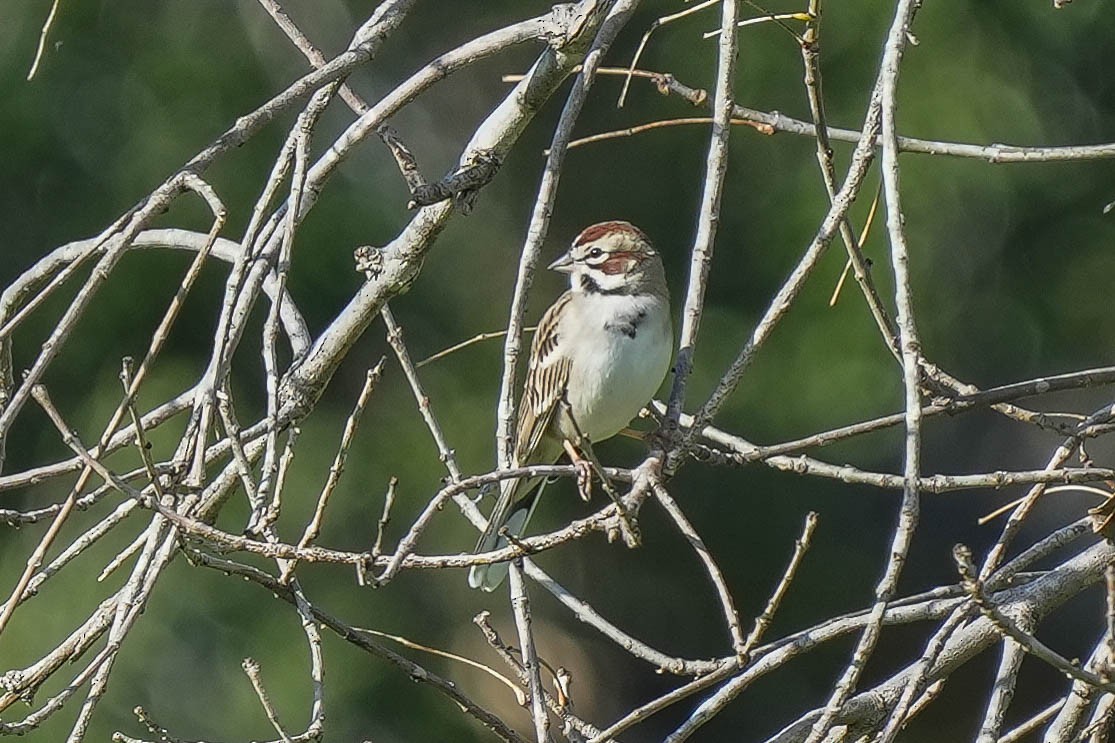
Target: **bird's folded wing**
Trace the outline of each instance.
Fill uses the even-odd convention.
[[[515,452],[516,464],[523,465],[532,463],[549,425],[565,394],[571,370],[571,359],[562,349],[558,328],[560,315],[572,296],[571,292],[566,292],[553,304],[540,321],[532,343],[530,365],[527,372],[519,413]]]

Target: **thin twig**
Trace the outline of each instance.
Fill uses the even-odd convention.
[[[248,677],[259,700],[270,722],[284,743],[292,743],[291,738],[279,722],[277,713],[270,700],[262,681],[260,667],[257,661],[249,657],[242,660],[242,668]]]
[[[710,674],[724,665],[716,661],[691,660],[670,656],[650,646],[611,623],[589,604],[573,595],[529,559],[524,559],[524,572],[569,610],[574,618],[599,632],[618,647],[638,659],[649,664],[658,672],[682,676]]]
[[[995,544],[988,552],[979,575],[983,580],[997,567],[1004,557],[1013,537],[1017,534],[1028,515],[1045,490],[1045,482],[1036,481],[1023,500],[1012,513]],[[1061,467],[1078,447],[1081,441],[1076,437],[1069,437],[1055,451],[1047,463],[1047,471]]]
[[[361,627],[356,629],[356,631],[377,637],[389,639],[406,647],[422,651],[439,657],[443,657],[483,671],[493,678],[501,682],[515,693],[521,704],[525,703],[525,698],[519,688],[512,681],[489,666],[460,655],[412,641],[402,636]]]
[[[868,237],[872,225],[876,216],[878,207],[881,202],[882,185],[880,181],[866,217],[864,225],[857,240],[857,244],[861,250]],[[835,285],[829,300],[829,307],[835,307],[847,278],[853,267],[853,259],[849,257]]]
[[[755,620],[753,626],[745,641],[742,657],[747,658],[760,640],[772,621],[783,599],[795,577],[805,554],[810,548],[813,534],[819,521],[819,515],[811,510],[806,516],[801,535],[795,542],[794,551],[780,580],[760,615]]]
[[[126,408],[135,430],[135,442],[150,484],[157,498],[162,499],[163,493],[151,454],[151,445],[147,438],[141,419],[135,407],[133,398],[134,394],[132,385],[134,380],[133,367],[133,360],[128,356],[123,360],[120,377],[125,392]]]
[[[758,349],[763,345],[800,293],[808,277],[819,261],[860,189],[873,154],[870,144],[873,138],[865,138],[854,152],[848,173],[818,231],[795,268],[772,300],[751,335],[717,385],[714,391],[695,416],[694,429],[701,430],[717,413],[739,383],[744,373],[752,362]],[[877,129],[879,120],[878,86],[869,106],[864,126],[865,131],[873,132]]]
[[[259,479],[259,488],[247,529],[252,532],[264,533],[278,517],[281,503],[281,485],[278,481],[281,459],[278,452],[280,371],[278,367],[277,348],[282,301],[290,266],[294,240],[300,214],[297,208],[286,209],[281,229],[281,237],[273,271],[280,289],[277,300],[271,303],[262,333],[262,352],[265,376],[268,426],[265,451]],[[288,204],[300,204],[306,184],[311,133],[338,86],[333,84],[316,92],[307,107],[297,118],[289,138],[293,140],[293,161]],[[249,293],[254,292],[254,286],[245,286]],[[288,446],[283,453],[293,453]]]
[[[804,68],[804,80],[811,113],[817,134],[816,141],[816,156],[830,205],[834,203],[837,190],[832,148],[827,133],[827,121],[820,61],[820,29],[822,5],[820,0],[810,0],[808,14],[810,18],[799,44]],[[888,351],[898,357],[898,340],[894,326],[876,288],[866,260],[861,249],[873,218],[878,198],[878,194],[865,223],[863,232],[857,241],[850,220],[845,216],[840,222],[839,230],[848,254],[848,260],[842,276],[846,275],[849,266],[854,268],[854,274]]]
[[[529,600],[522,573],[521,564],[516,561],[511,563],[509,574],[510,582],[511,602],[522,655],[522,663],[527,677],[532,717],[537,743],[546,743],[551,740],[549,733],[550,722],[543,698],[544,693],[541,678],[541,668],[535,646]]]
[[[308,547],[320,532],[325,508],[343,473],[348,454],[360,420],[366,405],[382,374],[385,358],[381,358],[377,364],[366,372],[365,380],[355,404],[346,421],[338,447],[325,484],[318,498],[314,513],[298,542],[298,547]],[[296,566],[296,561],[292,561],[284,568],[279,580],[285,583],[290,579]]]
[[[383,510],[381,516],[377,522],[377,526],[376,535],[371,552],[374,557],[379,557],[382,553],[382,543],[385,530],[390,521],[390,514],[395,498],[396,488],[398,484],[398,477],[392,476],[389,480],[387,490],[385,494]]]
[[[388,661],[416,682],[428,684],[458,704],[504,740],[516,743],[527,743],[526,739],[516,733],[505,725],[498,716],[478,705],[460,691],[457,685],[396,653],[379,643],[371,636],[357,628],[349,625],[318,607],[309,605],[313,618],[345,641],[371,654]],[[217,558],[196,551],[192,557],[199,565],[242,577],[261,586],[282,600],[295,605],[296,600],[291,587],[282,584],[274,577],[254,567]]]
[[[116,555],[102,570],[96,579],[98,583],[102,582],[108,578],[128,560],[140,551],[143,547],[147,540],[147,534],[141,533],[125,548]]]
[[[556,692],[550,695],[543,686],[542,691],[546,705],[552,713],[563,721],[564,725],[562,732],[571,743],[584,743],[586,738],[596,738],[601,733],[598,729],[570,712],[572,705],[568,695],[569,675],[563,668],[554,669],[539,657],[539,662],[551,675]],[[486,642],[517,675],[523,688],[530,686],[525,669],[518,657],[519,653],[518,649],[507,646],[500,638],[498,633],[491,624],[489,612],[484,611],[474,617],[473,622],[481,631]],[[515,690],[517,703],[524,707],[528,705],[529,697],[517,686]]]
[[[692,547],[703,564],[715,588],[736,654],[741,663],[745,663],[750,645],[744,638],[738,613],[723,575],[704,542],[684,514],[681,509],[662,484],[655,479],[651,485],[656,498]]]
[[[704,0],[682,11],[660,17],[652,22],[640,40],[630,65],[628,69],[622,72],[626,76],[616,106],[621,109],[625,103],[631,80],[635,74],[639,59],[648,43],[651,35],[660,27],[714,5],[721,0]]]
[[[51,28],[55,19],[60,0],[53,0],[49,13],[41,29],[35,55],[31,66],[26,78],[27,81],[31,81],[35,77],[46,46],[46,42]]]
[[[324,66],[328,61],[324,55],[320,52],[290,18],[275,0],[257,0],[260,4],[272,18],[279,27],[316,68]],[[339,95],[349,106],[355,109],[364,103],[347,83],[342,83],[339,89]]]
[[[455,344],[420,361],[414,364],[416,369],[421,368],[426,365],[443,358],[476,343],[491,339],[505,337],[507,330],[499,330],[480,333],[462,342]],[[537,330],[537,326],[523,327],[523,333],[532,333]]]
[[[612,139],[628,137],[657,129],[683,125],[707,125],[715,122],[712,117],[685,117],[654,121],[639,125],[600,133],[572,140],[569,144],[570,149],[593,143]],[[748,126],[766,134],[770,134],[774,132],[763,125],[746,120],[733,118],[728,121],[729,125]]]
[[[442,428],[432,411],[429,398],[424,391],[404,341],[402,329],[395,320],[390,308],[385,306],[381,313],[387,332],[387,339],[397,357],[407,379],[421,415],[437,447],[442,462],[448,471],[454,484],[461,479],[462,473],[457,463],[454,450],[449,447]]]
[[[1022,146],[1002,144],[984,145],[933,140],[902,136],[898,140],[898,151],[903,152],[980,160],[991,164],[1085,161],[1115,158],[1115,143],[1088,145],[1050,146]],[[732,111],[732,116],[772,127],[775,131],[813,138],[818,135],[815,124],[779,113],[757,110],[736,104]],[[675,94],[696,106],[707,105],[707,92],[684,84],[668,73],[655,73],[647,71],[637,71],[637,76],[651,79],[660,91]],[[876,134],[866,127],[863,131],[827,127],[829,139],[859,145],[863,142],[865,131],[871,146],[879,147]],[[609,74],[627,74],[623,71]]]
[[[810,21],[814,18],[810,13],[796,12],[791,13],[771,14],[742,20],[737,23],[737,28],[754,25],[767,22],[777,22],[789,20],[803,21],[806,22]],[[719,29],[715,29],[702,34],[702,39],[708,39],[718,36],[723,32]]]
[[[258,486],[253,477],[253,462],[247,455],[241,440],[243,436],[242,430],[235,414],[230,390],[227,385],[217,393],[218,410],[222,418],[226,436],[238,474],[253,513],[259,512],[263,506]]]
[[[664,462],[666,472],[671,473],[678,467],[685,441],[677,441],[678,424],[685,398],[686,387],[693,367],[693,357],[704,306],[704,302],[717,228],[721,217],[721,199],[728,165],[729,124],[733,102],[732,86],[738,49],[736,28],[739,12],[737,0],[725,0],[722,4],[721,28],[723,32],[718,41],[718,50],[716,80],[712,105],[714,121],[711,131],[696,232],[690,256],[689,277],[682,314],[682,323],[674,367],[674,378],[668,401],[664,429],[671,448]]]
[[[1035,714],[1027,720],[1019,724],[1009,732],[1000,737],[998,743],[1018,743],[1026,739],[1043,725],[1065,705],[1065,700],[1058,700]]]
[[[78,488],[71,491],[46,532],[28,559],[24,569],[6,603],[0,616],[0,633],[2,633],[16,608],[19,604],[36,570],[40,568],[47,552],[73,509],[77,499]],[[107,471],[101,464],[92,458],[81,444],[73,430],[68,426],[50,400],[45,388],[41,385],[35,385],[32,389],[32,394],[59,431],[65,443],[86,461],[87,471],[96,471],[104,480],[123,492],[130,494],[136,491]]]
[[[920,510],[921,440],[920,342],[917,334],[908,260],[909,253],[903,229],[900,199],[896,123],[896,92],[900,64],[908,39],[908,30],[918,6],[917,0],[899,0],[886,41],[879,73],[883,180],[894,277],[905,406],[905,437],[903,479],[903,495],[884,573],[875,590],[876,599],[870,620],[858,641],[851,660],[834,689],[821,715],[814,724],[806,743],[820,743],[829,732],[837,715],[854,692],[860,676],[878,641],[887,604],[896,594],[898,582],[918,523]]]
[[[591,739],[588,743],[604,743],[660,711],[705,689],[716,685],[731,677],[738,669],[733,662],[720,665],[717,669],[632,710]]]

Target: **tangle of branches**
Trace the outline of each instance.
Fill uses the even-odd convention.
[[[321,740],[328,732],[325,632],[445,696],[447,713],[469,716],[501,740],[628,741],[657,712],[685,710],[666,741],[685,741],[758,682],[835,641],[849,638],[852,649],[825,699],[806,702],[769,742],[894,741],[914,716],[931,707],[954,672],[984,653],[999,654],[976,739],[982,743],[1043,735],[1045,741],[1105,740],[1115,708],[1115,549],[1093,530],[1106,531],[1107,509],[1062,524],[1034,542],[1019,543],[1028,515],[1049,488],[1115,481],[1115,470],[1091,463],[1083,444],[1112,432],[1112,403],[1063,419],[1025,407],[1023,402],[1058,392],[1115,383],[1115,367],[1089,368],[981,389],[949,373],[923,352],[908,263],[917,251],[903,228],[901,152],[996,163],[1104,160],[1115,155],[1115,145],[1034,147],[939,142],[901,136],[895,97],[919,2],[896,0],[886,37],[874,40],[881,58],[859,128],[829,127],[821,85],[820,0],[789,14],[748,16],[749,2],[710,0],[661,18],[652,31],[690,14],[720,12],[715,66],[706,82],[602,62],[629,53],[612,45],[639,5],[638,0],[579,0],[483,33],[441,53],[368,101],[345,81],[403,33],[415,0],[383,0],[353,32],[349,48],[329,59],[274,0],[258,0],[306,63],[307,72],[228,128],[94,237],[58,246],[19,275],[0,296],[0,492],[38,498],[34,507],[0,508],[0,522],[41,534],[0,605],[0,660],[12,617],[36,612],[36,595],[89,560],[103,539],[142,522],[140,533],[101,569],[125,577],[117,589],[99,582],[100,600],[32,663],[0,668],[0,734],[25,735],[56,715],[72,714],[70,742],[84,740],[115,670],[172,562],[245,580],[278,597],[298,621],[308,653],[309,718],[291,730],[289,712],[275,706],[265,687],[267,661],[244,660],[244,670],[278,742]],[[620,528],[615,504],[493,552],[471,555],[424,538],[432,522],[462,517],[479,530],[486,521],[470,495],[509,477],[575,477],[572,465],[507,468],[530,289],[569,148],[644,131],[640,127],[575,141],[572,132],[596,80],[619,75],[697,108],[698,116],[648,126],[698,125],[708,132],[707,162],[688,261],[674,374],[666,398],[647,407],[655,428],[635,466],[606,469],[630,514],[658,508],[691,548],[724,623],[719,657],[694,659],[637,639],[641,628],[620,626],[538,566],[533,555]],[[479,473],[462,469],[390,304],[423,276],[423,263],[447,223],[468,214],[544,103],[564,98],[520,249],[515,289],[507,313],[494,437],[500,465]],[[860,598],[861,609],[774,636],[771,629],[821,523],[809,512],[780,574],[760,576],[771,592],[758,616],[742,616],[718,555],[703,539],[672,479],[683,468],[757,467],[897,493],[894,527],[873,596]],[[891,356],[905,396],[902,409],[791,441],[759,446],[718,422],[718,415],[797,300],[823,254],[845,250],[851,278],[868,309],[862,326]],[[829,209],[816,220],[815,233],[708,396],[698,400],[690,389],[727,179],[730,133],[738,125],[813,138]],[[412,658],[444,651],[350,623],[313,598],[307,564],[349,576],[355,592],[448,571],[462,582],[470,565],[512,559],[510,609],[517,632],[509,645],[483,613],[474,620],[500,671],[479,658],[451,657],[501,680],[518,699],[509,712],[483,706],[456,680]],[[407,224],[388,244],[356,251],[364,280],[344,308],[314,334],[289,288],[299,226],[358,147],[379,147],[387,143],[412,195]],[[386,492],[374,540],[354,551],[320,541],[362,415],[374,408],[382,375],[401,368],[444,467],[444,484],[412,515],[397,512],[394,481]],[[153,313],[160,319],[143,355],[120,360],[120,392],[94,438],[79,436],[72,421],[91,414],[57,405],[48,379],[98,294],[118,280],[120,262],[135,252],[191,255],[179,285]],[[459,147],[457,166],[443,179],[429,179],[391,118],[456,71],[527,44],[538,56]],[[580,623],[580,631],[609,642],[670,682],[670,688],[611,719],[587,719],[569,672],[536,648],[545,626],[532,622],[531,600],[547,593]],[[991,548],[980,554],[957,547],[955,580],[901,596],[898,583],[918,529],[920,503],[938,492],[1024,486]],[[291,516],[286,476],[300,444],[299,425],[315,409],[335,372],[365,332],[384,334],[396,358],[369,367],[309,519]],[[1031,467],[956,474],[929,471],[921,457],[926,420],[987,410],[1017,425],[1053,430],[1062,441]],[[810,119],[752,110],[739,103],[736,61],[742,25],[757,20],[784,25],[800,48]],[[139,404],[187,300],[195,301],[201,272],[220,264],[224,292],[208,298],[219,318],[199,374],[184,389],[153,404]],[[206,173],[240,145],[277,126],[284,113],[294,115],[250,211],[233,215]],[[1035,636],[1047,616],[1082,591],[1105,584],[1108,608],[1094,617],[1093,653],[1083,663],[1064,657]],[[881,472],[825,459],[824,447],[889,428],[904,431],[901,472]],[[1022,664],[1045,664],[1065,676],[1063,692],[1032,719],[1006,724]],[[889,261],[870,265],[849,214],[874,166],[881,172],[880,216],[890,250]],[[68,448],[68,456],[21,469],[3,468],[5,443],[16,423],[31,419]],[[925,627],[929,639],[883,679],[865,680],[863,671],[887,630],[899,624]],[[238,365],[251,366],[236,351],[257,331],[264,364],[255,375],[266,396],[266,412],[247,419],[229,380]],[[208,231],[152,226],[155,218],[185,199],[201,200],[211,217]],[[60,300],[64,309],[43,337],[17,336],[34,358],[25,368],[12,368],[17,332]],[[118,731],[119,741],[181,739],[138,707],[139,737]],[[243,532],[217,527],[218,515],[235,505],[251,513]],[[343,110],[348,126],[324,142],[323,113]],[[855,144],[846,170],[834,163],[832,141]],[[76,512],[102,513],[88,528],[71,529]],[[894,296],[884,296],[874,277],[885,271]],[[232,235],[229,221],[248,225]]]

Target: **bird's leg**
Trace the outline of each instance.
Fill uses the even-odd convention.
[[[625,506],[620,495],[604,472],[602,466],[596,457],[590,443],[586,440],[583,447],[584,456],[590,462],[600,478],[602,487],[617,508],[621,529],[621,534],[626,545],[630,548],[638,547],[641,542],[641,536],[634,516]],[[608,536],[614,540],[614,533]]]
[[[594,452],[588,439],[582,436],[579,446],[574,444],[567,439],[563,439],[563,446],[577,470],[578,489],[586,503],[591,495],[591,477],[593,470],[599,476],[602,487],[616,507],[620,526],[619,534],[630,549],[641,545],[641,537],[634,517],[625,506],[620,496],[604,472],[602,467]],[[618,535],[614,529],[610,529],[607,536],[611,543]]]
[[[635,521],[624,505],[619,495],[606,475],[592,448],[590,439],[581,431],[567,401],[561,400],[562,410],[567,422],[576,435],[576,443],[565,437],[561,443],[577,471],[578,488],[582,498],[587,502],[591,496],[591,475],[594,470],[599,477],[603,488],[616,507],[619,517],[621,534],[626,545],[630,548],[637,547],[642,541]],[[615,539],[615,531],[608,533],[609,542]]]
[[[593,463],[589,460],[581,456],[576,447],[567,439],[563,439],[563,447],[576,470],[576,480],[578,492],[584,502],[588,502],[591,498],[591,494]]]
[[[567,400],[563,397],[560,401],[560,414],[564,419],[558,430],[572,431],[573,437],[563,437],[562,446],[576,470],[576,478],[578,491],[583,501],[590,502],[591,496],[592,470],[595,468],[607,490],[607,482],[603,475],[598,463],[592,455],[588,437],[583,433],[574,416]],[[582,452],[590,452],[590,457],[582,456]]]

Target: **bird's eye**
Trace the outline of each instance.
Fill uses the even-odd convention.
[[[598,247],[596,247],[591,249],[587,255],[588,258],[598,258],[603,255],[603,251]]]

